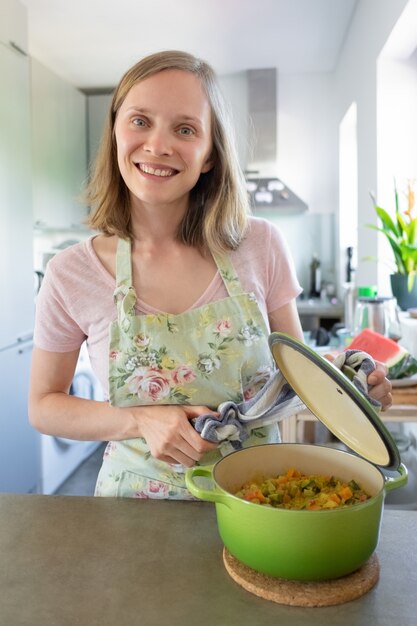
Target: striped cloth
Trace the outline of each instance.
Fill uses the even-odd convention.
[[[243,443],[249,436],[250,430],[281,421],[305,409],[305,405],[286,381],[280,371],[276,370],[274,374],[262,389],[251,399],[237,404],[231,401],[222,402],[218,407],[218,417],[207,413],[191,421],[202,438],[214,443],[218,443],[228,440],[235,450],[241,449]],[[375,370],[375,362],[367,353],[357,350],[348,350],[336,356],[333,362],[352,382],[357,389],[363,394],[374,407],[381,407],[380,403],[369,396],[368,391],[367,379],[370,373]]]

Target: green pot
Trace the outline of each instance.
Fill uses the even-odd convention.
[[[376,466],[354,454],[321,446],[301,444],[267,444],[241,450],[226,456],[212,467],[194,467],[186,471],[186,485],[190,492],[199,499],[215,502],[219,533],[224,544],[231,554],[243,563],[255,570],[274,577],[307,581],[333,579],[353,572],[368,560],[377,546],[384,500],[386,492],[407,483],[407,470],[402,464],[399,468],[399,477],[386,478]],[[247,502],[234,496],[244,482],[258,475],[272,476],[285,473],[291,466],[304,473],[334,475],[348,481],[353,479],[373,497],[363,503],[340,509],[313,511],[279,509]],[[212,490],[198,484],[198,476],[209,477],[212,481]]]

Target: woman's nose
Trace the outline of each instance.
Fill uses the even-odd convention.
[[[147,134],[146,140],[144,143],[144,150],[145,150],[157,156],[166,155],[172,154],[172,143],[170,139],[169,133],[162,129],[156,128],[152,128]]]

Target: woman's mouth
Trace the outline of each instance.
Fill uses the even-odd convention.
[[[166,178],[171,177],[178,173],[178,170],[177,170],[163,166],[156,165],[152,166],[148,164],[144,163],[137,163],[136,166],[139,170],[145,174],[160,177]]]

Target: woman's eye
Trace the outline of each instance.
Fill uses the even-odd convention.
[[[190,136],[194,134],[194,130],[188,127],[181,127],[179,131],[181,135],[188,136]]]
[[[140,118],[137,118],[133,119],[133,124],[137,126],[145,126],[146,124],[144,120]]]

